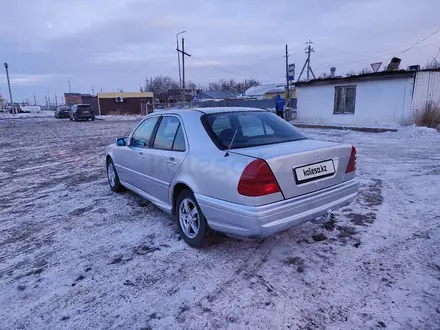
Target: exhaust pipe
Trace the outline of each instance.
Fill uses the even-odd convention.
[[[323,224],[329,222],[331,218],[332,214],[332,210],[330,209],[326,211],[328,212],[322,216],[318,217],[310,221],[314,224]]]

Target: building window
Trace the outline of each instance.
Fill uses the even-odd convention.
[[[355,110],[356,92],[356,85],[348,85],[346,86],[337,86],[335,87],[334,110],[334,114],[354,114]]]

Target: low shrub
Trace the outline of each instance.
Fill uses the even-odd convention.
[[[424,126],[433,128],[437,128],[440,124],[440,104],[436,104],[433,102],[428,102],[425,107],[420,110],[416,110],[414,114],[414,121],[417,126]]]

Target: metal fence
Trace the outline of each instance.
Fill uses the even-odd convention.
[[[196,102],[191,102],[191,107],[198,107],[202,108],[207,107],[246,107],[266,109],[270,109],[274,108],[274,101],[270,99],[256,100],[234,99],[226,99],[222,100],[208,100]],[[297,103],[297,98],[291,100],[292,109],[296,109]],[[188,102],[186,106],[189,106]]]

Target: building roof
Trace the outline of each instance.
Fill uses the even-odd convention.
[[[146,97],[150,98],[154,97],[152,92],[100,92],[96,94],[98,98],[113,98],[117,97],[130,98],[146,98]]]
[[[424,70],[410,71],[406,70],[390,71],[385,71],[368,73],[356,75],[345,77],[330,77],[322,79],[312,79],[314,80],[296,82],[295,85],[298,87],[304,87],[312,85],[327,84],[336,84],[341,83],[358,81],[365,80],[376,80],[395,79],[399,79],[403,78],[412,77],[418,72],[433,71],[440,71],[440,69],[426,69]]]
[[[278,87],[274,88],[266,92],[265,94],[281,93],[284,93],[285,91],[285,87]]]
[[[263,85],[255,86],[248,88],[245,92],[245,96],[262,96],[267,93],[272,91],[278,89],[279,84],[267,84]]]
[[[205,95],[209,97],[209,98],[218,99],[224,99],[233,98],[237,97],[233,93],[225,91],[200,91],[200,93]]]

